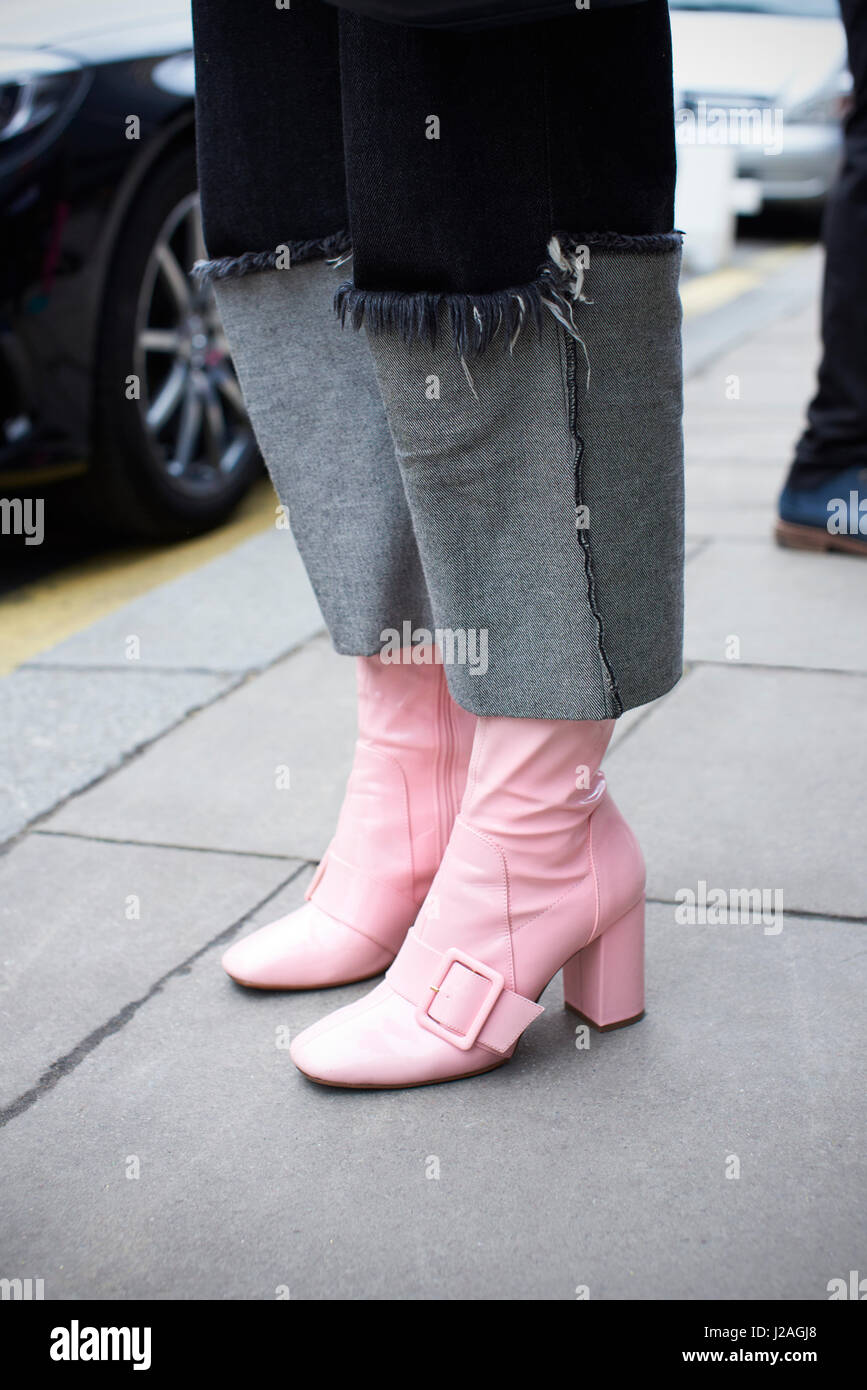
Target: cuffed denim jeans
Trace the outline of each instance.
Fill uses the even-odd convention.
[[[647,136],[671,115],[670,51],[658,4],[599,14],[565,62],[562,51],[572,19],[522,26],[520,35],[423,35],[340,16],[342,115],[349,227],[344,232],[312,217],[308,186],[295,223],[288,189],[281,250],[241,240],[218,215],[229,191],[215,191],[213,151],[202,163],[209,260],[201,269],[212,280],[254,429],[339,652],[366,655],[431,636],[439,643],[452,695],[475,714],[605,720],[666,693],[681,675],[683,532],[679,271],[681,238],[670,227],[674,164],[668,140]],[[626,38],[621,66],[637,74],[629,122],[619,107],[607,123],[611,75],[597,61],[615,56],[618,32]],[[505,112],[502,84],[525,119],[480,143],[471,101]],[[451,144],[431,150],[413,123],[433,113]],[[216,121],[214,51],[210,51],[209,126]],[[376,64],[389,47],[403,59],[399,72]]]
[[[853,466],[867,466],[867,231],[867,0],[841,0],[841,14],[846,29],[849,65],[853,77],[852,107],[845,124],[844,162],[825,207],[823,237],[827,254],[822,299],[823,355],[818,374],[818,388],[808,410],[808,424],[797,445],[788,485],[796,489],[810,489]]]

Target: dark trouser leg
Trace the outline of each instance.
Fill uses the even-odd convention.
[[[211,260],[207,263],[253,428],[292,529],[336,648],[346,654],[369,655],[381,650],[382,632],[404,619],[425,626],[429,621],[429,604],[407,505],[372,366],[363,341],[338,331],[331,302],[341,272],[324,260],[349,250],[341,122],[337,11],[317,0],[294,0],[291,9],[277,9],[272,0],[194,0],[199,172],[205,234]]]
[[[867,0],[840,0],[847,33],[850,64],[853,73],[855,107],[846,126],[844,165],[825,212],[824,237],[827,254],[822,305],[823,356],[818,375],[818,390],[808,410],[808,426],[798,444],[788,486],[805,490],[848,468],[867,464]]]

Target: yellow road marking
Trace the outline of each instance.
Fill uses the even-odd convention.
[[[806,249],[809,243],[791,243],[784,246],[772,248],[758,253],[745,265],[728,267],[696,277],[685,282],[681,288],[681,298],[685,320],[710,311],[734,299],[763,282],[768,276]]]
[[[83,460],[75,462],[39,467],[37,478],[38,484],[79,476],[87,472],[87,462]],[[0,487],[7,488],[19,487],[25,489],[34,483],[34,475],[32,470],[20,469],[0,471]]]
[[[94,556],[63,569],[12,592],[0,602],[0,675],[5,674],[25,661],[88,626],[137,597],[163,583],[199,567],[274,524],[277,501],[269,482],[263,478],[249,492],[230,521],[218,530],[172,545],[130,547]]]
[[[230,522],[215,532],[187,541],[166,546],[142,546],[107,552],[70,566],[17,590],[0,601],[0,676],[157,586],[201,566],[273,524],[277,500],[268,481],[264,479],[251,490]],[[748,264],[697,276],[683,285],[681,294],[685,318],[691,318],[714,309],[755,287],[805,248],[805,243],[794,243],[755,254]]]

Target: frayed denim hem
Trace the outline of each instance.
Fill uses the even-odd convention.
[[[349,233],[342,229],[327,237],[303,241],[288,241],[270,250],[197,261],[191,269],[191,274],[200,284],[239,277],[268,270],[288,269],[297,264],[322,259],[330,261],[335,265],[341,265],[351,257],[352,249]]]
[[[531,283],[484,293],[358,289],[351,281],[338,286],[333,303],[341,325],[374,333],[394,333],[408,344],[419,343],[434,347],[446,320],[455,352],[463,361],[484,352],[498,338],[511,352],[524,326],[540,327],[546,309],[580,342],[573,318],[574,305],[582,301],[583,274],[593,249],[616,253],[665,253],[679,250],[683,234],[677,230],[666,233],[629,235],[612,232],[590,233],[583,236],[561,232],[554,233],[548,245],[548,257]]]

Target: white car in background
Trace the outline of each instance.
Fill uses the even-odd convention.
[[[836,0],[670,0],[678,144],[731,144],[735,146],[737,210],[745,214],[757,213],[772,204],[796,205],[806,210],[820,208],[838,169],[842,147],[841,123],[850,102],[851,80],[847,65],[846,40]]]

